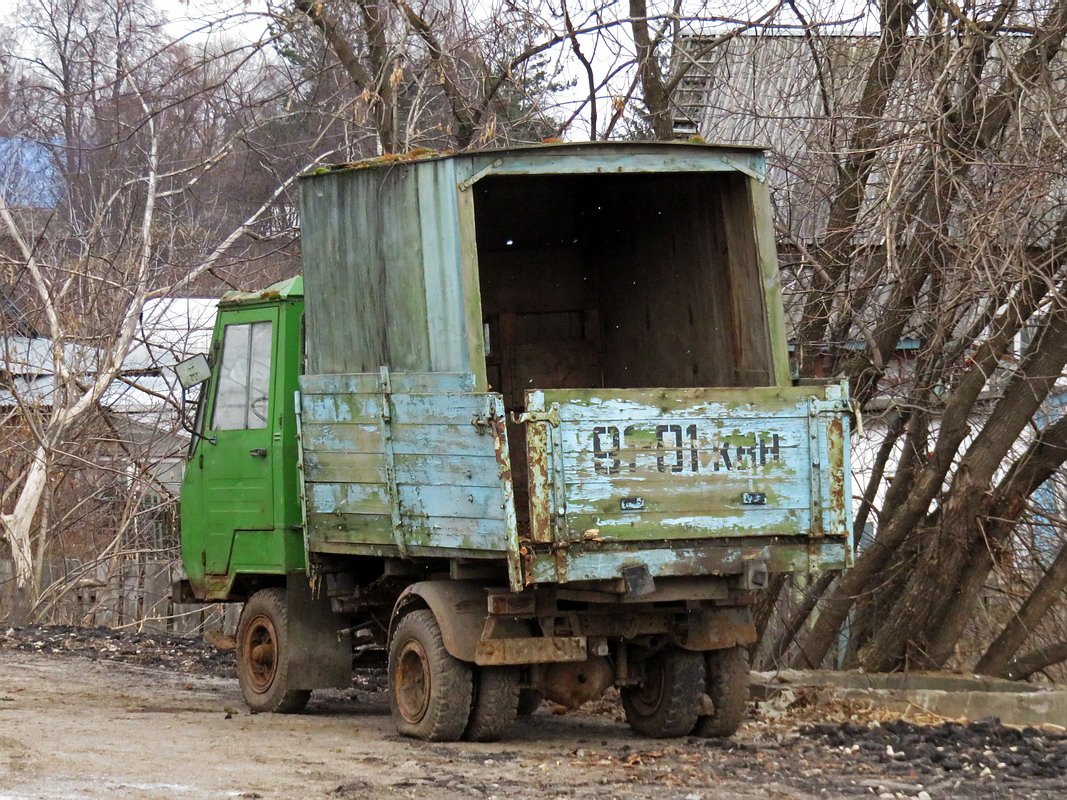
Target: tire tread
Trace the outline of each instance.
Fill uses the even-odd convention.
[[[467,727],[473,694],[471,665],[452,656],[445,647],[439,626],[432,612],[427,609],[418,609],[408,613],[398,622],[390,644],[389,661],[390,704],[393,718],[399,733],[428,741],[455,741],[460,739]],[[408,722],[398,711],[394,691],[395,659],[403,642],[410,638],[416,638],[422,645],[430,664],[431,681],[429,705],[422,719],[415,723]]]
[[[707,693],[714,707],[712,714],[700,717],[694,730],[695,735],[705,738],[724,738],[732,736],[740,726],[744,718],[748,700],[749,662],[747,648],[738,645],[727,649],[710,651],[705,654],[707,679]]]

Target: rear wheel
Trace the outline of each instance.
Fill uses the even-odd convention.
[[[646,736],[661,738],[684,736],[692,731],[699,715],[700,703],[705,685],[704,654],[670,646],[646,659],[644,680],[640,686],[623,688],[621,695],[627,720],[633,730]]]
[[[389,648],[389,690],[391,711],[398,733],[430,741],[456,741],[464,734],[470,716],[472,700],[472,667],[448,653],[444,645],[439,625],[430,610],[420,609],[406,614],[396,626]]]
[[[476,667],[474,678],[474,694],[469,722],[463,736],[465,740],[485,742],[496,741],[506,734],[517,718],[520,699],[519,672],[515,667]]]
[[[238,626],[236,651],[239,682],[243,697],[251,710],[259,712],[295,713],[303,709],[310,698],[310,691],[289,689],[288,668],[290,653],[288,630],[288,620],[285,589],[271,588],[258,591],[244,604]]]
[[[725,649],[706,652],[706,690],[714,709],[712,714],[700,717],[694,731],[694,735],[710,738],[728,737],[734,734],[743,720],[748,700],[749,663],[747,650],[740,645]]]
[[[518,716],[530,716],[538,709],[544,700],[544,694],[540,691],[536,689],[527,688],[521,689],[519,695]]]

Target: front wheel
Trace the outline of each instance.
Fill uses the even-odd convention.
[[[396,626],[389,648],[389,686],[390,706],[395,725],[400,734],[430,741],[456,741],[464,734],[470,716],[473,690],[471,665],[447,653],[439,626],[431,610],[419,609],[406,614]]]
[[[624,688],[621,693],[626,719],[634,731],[650,737],[665,738],[689,735],[698,720],[701,701],[705,686],[704,654],[670,646],[646,659],[644,679],[640,686]]]
[[[271,588],[257,591],[244,605],[238,625],[236,654],[239,683],[245,702],[253,712],[294,713],[304,709],[310,697],[310,690],[289,689],[288,668],[290,653],[288,630],[288,618],[285,589]]]

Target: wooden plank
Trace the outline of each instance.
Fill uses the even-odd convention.
[[[758,182],[739,174],[725,181],[721,190],[723,224],[727,238],[730,299],[733,310],[735,352],[734,356],[735,384],[741,386],[756,386],[774,384],[776,380],[769,337],[768,319],[759,251],[757,247],[753,200],[748,184]]]
[[[479,430],[471,425],[473,418],[485,418],[492,410],[493,394],[471,394],[449,393],[425,394],[403,394],[395,393],[390,398],[391,402],[392,420],[394,425],[448,425],[468,426],[470,435],[475,437]]]
[[[823,396],[824,387],[759,387],[730,389],[714,388],[589,389],[550,390],[544,392],[545,404],[558,403],[566,409],[561,411],[561,418],[567,422],[613,420],[644,420],[661,419],[667,423],[671,418],[706,417],[712,419],[721,417],[766,419],[776,416],[789,417],[806,416],[806,404],[810,395]]]
[[[399,425],[449,425],[472,426],[473,418],[486,416],[493,410],[494,394],[449,393],[429,394],[403,394],[394,392],[390,397],[390,411],[392,422]],[[385,405],[384,395],[336,393],[307,396],[302,405],[302,418],[306,424],[346,423],[375,424],[381,419]],[[477,428],[472,428],[471,435],[477,435]]]
[[[391,504],[387,486],[383,484],[367,484],[345,483],[334,484],[322,483],[313,483],[306,486],[308,511],[309,516],[320,513],[333,514],[390,514]]]
[[[443,454],[469,456],[492,454],[494,450],[493,439],[489,436],[478,436],[469,422],[465,425],[393,425],[393,451],[398,455],[439,455]]]
[[[465,486],[420,485],[398,485],[401,514],[407,517],[446,517],[470,519],[504,520],[503,495],[499,485],[490,488]]]
[[[424,519],[405,519],[406,539],[412,552],[419,548],[428,553],[437,548],[454,551],[461,555],[468,551],[497,551],[504,553],[507,549],[507,532],[505,522],[501,519],[479,519],[440,517],[428,517]]]
[[[421,299],[425,308],[425,319],[417,321],[427,329],[429,354],[427,368],[436,370],[461,369],[476,373],[477,385],[484,386],[485,357],[481,345],[481,310],[478,290],[467,292],[462,235],[474,231],[461,228],[455,161],[448,159],[417,165],[408,178],[415,205],[422,248],[425,294]]]
[[[332,373],[328,374],[308,374],[300,376],[299,381],[301,395],[357,394],[369,394],[380,393],[382,388],[380,375],[376,373]]]
[[[390,372],[390,380],[393,391],[399,393],[457,393],[474,391],[474,376],[466,372]],[[380,373],[349,373],[306,375],[300,377],[301,392],[309,394],[368,394],[381,393],[382,387]]]
[[[664,146],[635,144],[622,148],[599,148],[593,143],[585,153],[571,150],[565,154],[565,172],[570,175],[585,174],[596,175],[638,173],[736,172],[739,165],[756,170],[762,158],[762,150],[736,147],[711,147],[701,145],[688,149],[683,145]],[[562,168],[560,154],[549,151],[517,150],[505,154],[503,159],[495,153],[475,156],[468,165],[457,164],[458,177],[462,179],[464,172],[474,174],[487,168],[492,175],[523,175],[558,174]]]
[[[397,484],[443,485],[452,485],[478,487],[501,487],[498,472],[499,465],[494,455],[457,455],[445,453],[443,454],[397,454],[395,462]]]
[[[638,564],[646,565],[652,577],[687,576],[741,573],[746,561],[759,560],[766,562],[770,572],[786,572],[807,571],[816,565],[819,570],[844,568],[847,561],[847,545],[841,540],[826,540],[815,546],[803,540],[794,544],[777,543],[760,546],[736,546],[727,542],[696,543],[660,548],[636,548],[583,550],[573,547],[562,562],[553,554],[537,554],[526,576],[532,583],[541,583],[612,579],[621,577],[623,569]]]
[[[427,555],[444,555],[445,551],[455,555],[463,555],[468,551],[505,553],[507,546],[506,526],[502,520],[431,517],[416,518],[403,518],[405,543],[409,552]],[[329,515],[309,515],[311,530],[309,539],[317,548],[327,549],[323,545],[369,545],[389,553],[397,553],[388,516],[351,515]],[[336,546],[328,551],[338,552]]]
[[[724,511],[718,513],[690,514],[680,511],[629,513],[623,512],[590,514],[574,513],[568,507],[567,528],[575,539],[580,536],[597,541],[647,541],[689,539],[710,539],[761,536],[806,536],[810,528],[810,511],[805,508],[792,508],[786,509],[755,506],[741,513]]]
[[[603,481],[587,483],[567,484],[566,491],[568,517],[571,513],[600,514],[611,514],[623,511],[623,499],[639,499],[643,509],[629,513],[660,512],[746,515],[766,508],[804,510],[810,507],[809,487],[806,480],[769,480],[765,482],[754,482],[746,480],[708,481],[698,476],[679,481],[678,479],[649,482],[622,481],[615,483]],[[744,503],[743,494],[758,492],[764,494],[767,502],[757,505]]]
[[[302,427],[301,436],[305,457],[314,452],[357,453],[384,453],[384,443],[380,426],[376,425],[351,423],[313,423]]]
[[[480,559],[495,560],[503,560],[504,554],[497,550],[460,549],[455,547],[425,546],[416,545],[408,547],[407,553],[409,557]],[[400,554],[395,546],[345,542],[334,542],[322,540],[316,540],[313,547],[317,552],[378,557],[395,557]]]
[[[309,534],[308,538],[310,543],[334,542],[343,543],[359,543],[388,546],[395,550],[391,520],[388,514],[373,515],[369,514],[359,514],[309,513],[308,518]]]
[[[787,339],[787,330],[782,296],[781,277],[777,256],[777,250],[774,232],[773,213],[768,188],[765,181],[750,181],[750,188],[760,275],[763,283],[769,347],[774,383],[780,386],[788,386],[791,381]]]
[[[352,422],[364,424],[377,424],[381,420],[385,404],[383,394],[331,393],[329,394],[303,394],[301,398],[301,419],[303,424],[343,422]]]
[[[304,455],[304,471],[305,481],[309,483],[360,483],[387,484],[386,465],[384,453],[323,452],[307,451]]]
[[[499,488],[498,464],[493,456],[455,456],[448,454],[397,455],[395,462],[396,482],[401,485],[462,486]],[[353,453],[321,451],[305,453],[305,474],[307,482],[342,483],[387,483],[385,476],[385,459],[381,453]]]
[[[341,539],[333,540],[316,535],[309,538],[309,547],[313,552],[378,557],[398,557],[399,553],[395,543],[376,543],[357,541],[349,541]]]

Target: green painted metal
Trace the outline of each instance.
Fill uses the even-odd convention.
[[[181,498],[182,546],[183,563],[195,594],[205,599],[228,599],[241,575],[280,575],[305,566],[305,556],[301,533],[300,482],[297,472],[297,443],[294,398],[301,365],[303,300],[299,277],[257,293],[232,294],[220,305],[211,348],[212,379],[201,388],[200,435],[193,444],[186,469]],[[215,421],[223,342],[227,326],[270,322],[271,328],[269,395],[263,428],[241,429],[218,429]]]

